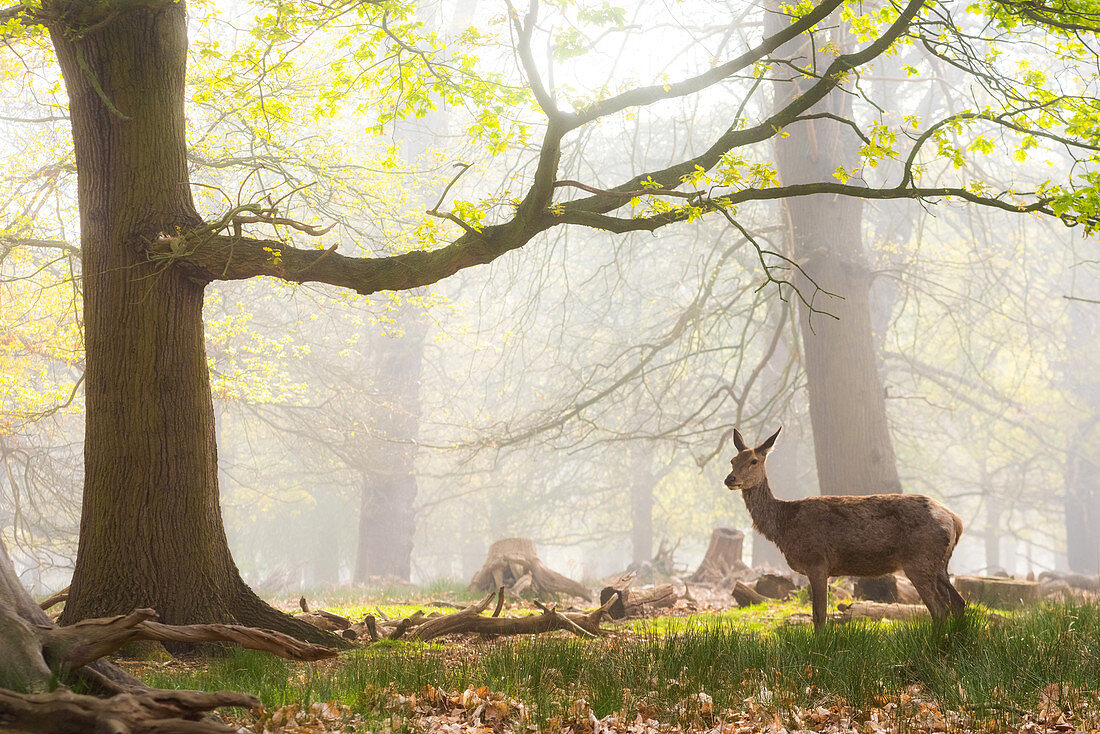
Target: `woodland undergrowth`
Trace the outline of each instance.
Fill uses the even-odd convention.
[[[384,642],[321,663],[297,663],[243,650],[201,661],[144,663],[131,666],[148,684],[166,688],[231,689],[256,693],[265,704],[263,712],[242,712],[235,721],[247,731],[710,731],[741,734],[757,731],[897,732],[1000,731],[1096,731],[1100,724],[1100,605],[1054,603],[1000,616],[972,607],[964,618],[937,625],[931,622],[830,624],[817,636],[808,625],[784,625],[782,618],[803,608],[800,604],[774,605],[747,625],[738,612],[652,620],[614,627],[608,637],[593,640],[557,635],[489,640],[461,638],[431,644]]]

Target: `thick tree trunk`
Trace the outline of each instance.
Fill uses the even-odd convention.
[[[801,330],[819,484],[824,494],[864,494],[902,491],[886,416],[884,390],[872,333],[870,298],[871,276],[864,251],[861,225],[863,204],[860,199],[830,195],[814,195],[784,201],[793,257],[808,277],[799,277],[796,284],[810,305],[800,303]],[[785,185],[832,180],[838,167],[855,168],[858,158],[858,140],[850,129],[828,118],[796,122],[785,129],[786,137],[777,138],[775,144],[779,176]],[[775,108],[783,107],[797,94],[817,80],[792,73],[792,80],[775,82]],[[851,120],[851,95],[838,89],[809,112],[826,112]],[[797,39],[805,48],[781,51],[794,58],[811,59],[814,52],[808,37]],[[789,22],[786,14],[768,12],[766,32],[771,34]],[[837,27],[832,40],[844,46],[843,27]],[[838,297],[831,297],[815,290],[814,284]],[[826,42],[818,38],[818,49]]]
[[[200,222],[189,191],[183,106],[186,41],[186,8],[181,1],[153,9],[127,9],[79,34],[66,26],[50,30],[68,89],[78,175],[86,350],[85,394],[86,398],[85,483],[79,547],[70,595],[62,618],[65,623],[152,607],[169,623],[230,622],[281,629],[317,639],[316,630],[273,610],[257,598],[242,581],[229,553],[219,506],[214,420],[205,354],[202,312],[204,282],[166,261],[149,261],[144,247],[149,241],[193,228]]]

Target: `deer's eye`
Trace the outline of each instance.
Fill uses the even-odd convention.
[[[758,463],[758,460],[756,459],[752,459],[750,463],[752,465],[754,465]]]

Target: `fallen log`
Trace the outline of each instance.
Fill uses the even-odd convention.
[[[792,592],[797,589],[797,584],[792,580],[786,576],[778,574],[763,574],[756,579],[753,585],[753,589],[759,594],[767,598],[780,600],[784,599]]]
[[[757,592],[754,588],[743,582],[736,581],[732,594],[739,607],[745,607],[766,602],[767,598]]]
[[[1100,590],[1100,576],[1091,576],[1075,573],[1068,573],[1049,571],[1045,571],[1039,574],[1038,580],[1046,587],[1056,581],[1060,581],[1065,583],[1070,588],[1087,591],[1095,591]]]
[[[47,611],[54,606],[67,600],[69,593],[70,587],[65,587],[64,589],[52,595],[41,602],[39,606],[43,611]]]
[[[537,605],[543,610],[543,614],[518,617],[487,617],[482,615],[494,598],[503,594],[503,589],[488,595],[480,601],[458,612],[426,620],[416,626],[408,635],[409,639],[425,641],[448,634],[463,633],[476,633],[490,635],[509,635],[536,634],[557,630],[566,630],[582,636],[596,636],[603,632],[599,625],[614,600],[610,600],[600,607],[590,612],[560,612],[553,606]]]
[[[839,621],[850,621],[854,619],[860,619],[872,621],[893,620],[898,621],[930,616],[926,607],[921,604],[884,603],[869,601],[858,601],[851,604],[838,604],[839,613],[835,618]]]
[[[1017,607],[1037,602],[1040,595],[1040,583],[997,577],[969,576],[957,576],[953,584],[966,601],[1006,607]]]
[[[600,593],[601,606],[611,600],[608,616],[613,619],[621,619],[631,617],[643,617],[652,615],[656,610],[670,608],[675,604],[678,598],[674,585],[670,583],[633,589],[631,586],[636,578],[633,573],[628,573],[603,588]]]
[[[336,656],[337,650],[304,642],[279,632],[234,625],[210,624],[182,625],[167,625],[155,622],[156,612],[151,609],[138,609],[125,616],[85,620],[70,626],[46,629],[39,632],[44,650],[49,654],[51,660],[73,667],[79,667],[112,653],[129,642],[143,640],[167,641],[191,643],[218,642],[231,642],[246,648],[269,652],[285,658],[312,661]]]
[[[314,610],[295,615],[297,619],[304,621],[320,629],[331,632],[339,632],[347,629],[352,626],[352,622],[346,617],[322,610]]]
[[[888,574],[883,576],[869,577],[856,577],[853,587],[853,595],[858,599],[883,603],[921,604],[918,592],[908,580],[895,574]]]

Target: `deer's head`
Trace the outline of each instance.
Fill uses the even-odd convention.
[[[731,459],[731,471],[725,480],[725,485],[731,490],[740,490],[758,486],[763,481],[765,474],[764,464],[767,455],[773,446],[781,428],[753,449],[749,449],[739,431],[734,430],[734,443],[739,453]]]

